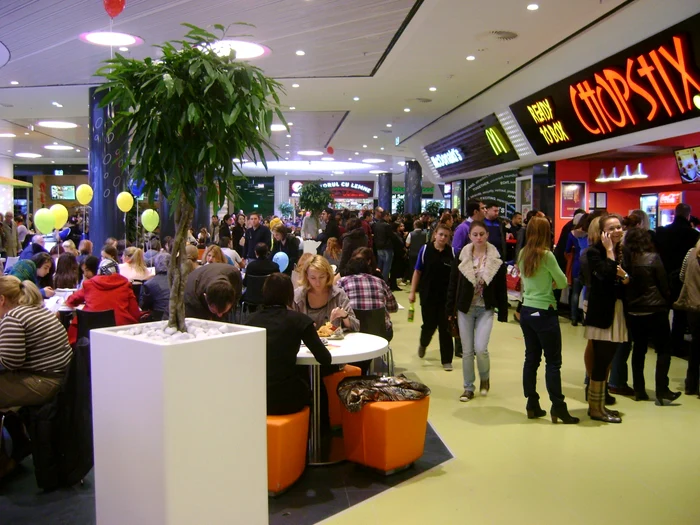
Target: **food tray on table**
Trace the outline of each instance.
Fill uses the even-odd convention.
[[[324,338],[328,340],[340,340],[344,339],[344,336],[342,328],[336,327],[329,322],[327,322],[317,330],[319,337]]]

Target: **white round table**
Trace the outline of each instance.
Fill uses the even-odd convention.
[[[321,436],[320,413],[322,380],[320,372],[320,365],[308,348],[303,345],[297,355],[296,365],[310,365],[310,385],[313,398],[309,437],[309,465],[325,465],[344,460],[342,446],[326,442],[328,446],[324,447],[324,443]],[[328,340],[328,348],[332,357],[332,364],[343,364],[371,359],[384,355],[388,350],[388,341],[383,338],[369,334],[361,333],[347,333],[343,340]]]

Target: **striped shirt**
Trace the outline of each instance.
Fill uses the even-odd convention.
[[[18,306],[6,314],[0,321],[0,364],[9,370],[18,370],[40,372],[63,372],[69,364],[72,354],[72,350],[68,342],[67,332],[55,315],[43,307],[25,306]]]

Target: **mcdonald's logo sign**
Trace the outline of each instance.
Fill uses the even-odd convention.
[[[511,149],[509,141],[503,137],[501,133],[497,127],[493,126],[486,129],[485,132],[487,138],[495,154],[499,155],[507,153]]]

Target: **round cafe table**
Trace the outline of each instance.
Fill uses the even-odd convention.
[[[309,350],[303,345],[297,355],[296,364],[301,365],[308,365],[310,369],[310,385],[313,398],[309,440],[309,465],[325,465],[344,460],[344,453],[336,438],[335,442],[322,440],[320,420],[320,402],[322,383],[320,371],[320,365]],[[341,340],[328,340],[328,348],[332,357],[332,364],[344,364],[371,359],[384,355],[388,350],[388,340],[368,333],[345,333],[345,338]]]

